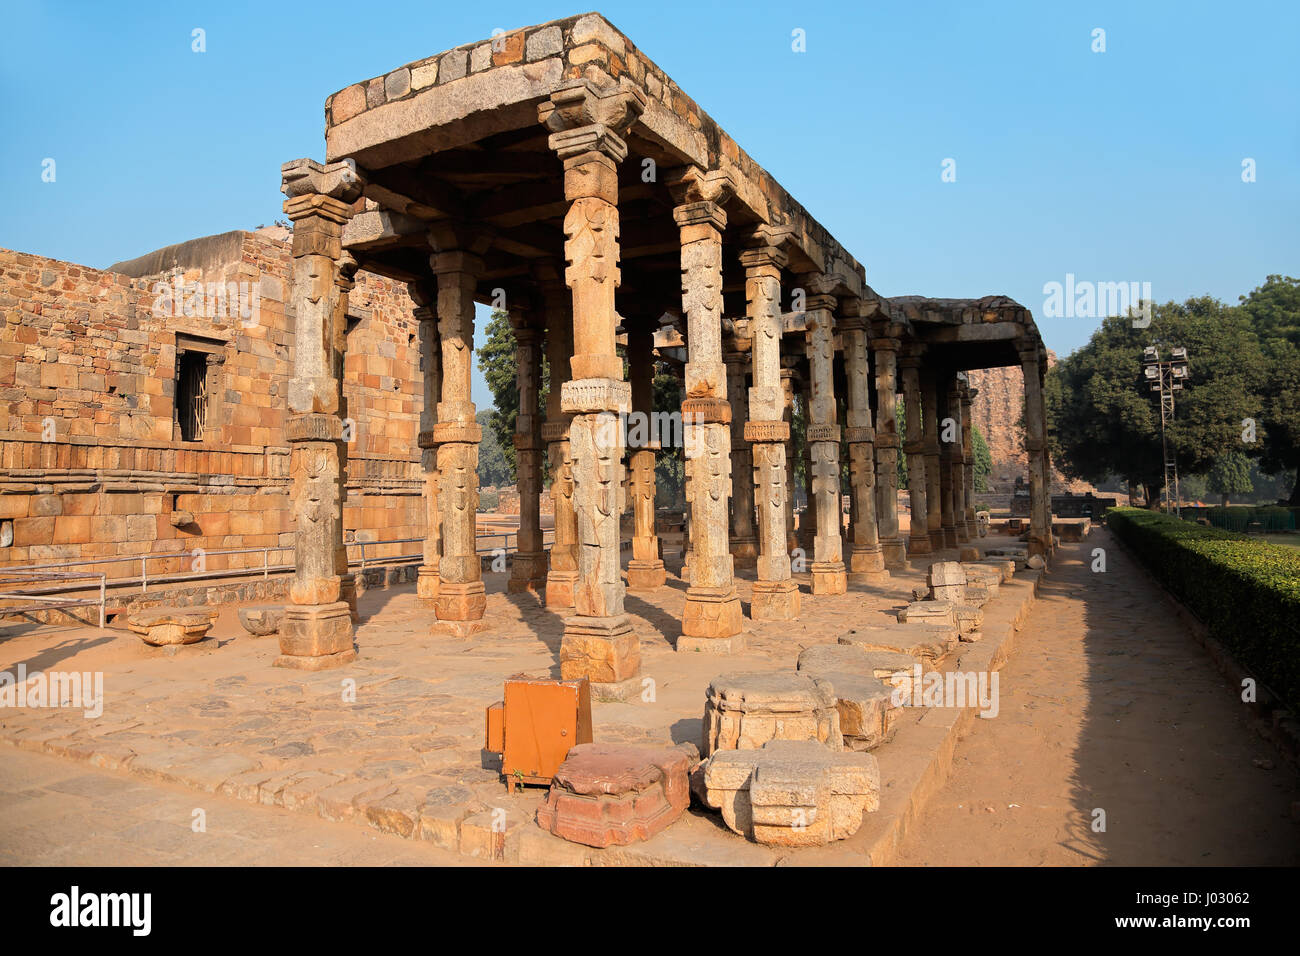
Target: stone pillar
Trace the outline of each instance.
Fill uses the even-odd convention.
[[[547,573],[547,560],[540,523],[540,512],[542,443],[540,409],[541,354],[542,334],[540,329],[531,323],[531,313],[511,312],[511,318],[516,341],[518,408],[515,436],[517,486],[520,498],[520,524],[507,587],[510,593],[531,593],[544,600]]]
[[[634,700],[640,687],[640,646],[624,607],[625,588],[620,573],[620,519],[623,509],[623,436],[619,415],[630,411],[631,395],[615,345],[615,291],[620,282],[617,167],[628,151],[622,136],[644,107],[645,95],[629,83],[601,88],[586,80],[576,80],[539,105],[539,120],[553,131],[548,143],[563,162],[565,199],[571,204],[564,220],[566,280],[572,294],[574,352],[570,364],[572,379],[561,386],[561,411],[572,415],[569,432],[578,538],[578,578],[574,596],[575,615],[566,618],[560,653],[561,678],[569,680],[588,678],[597,697]]]
[[[653,344],[653,323],[628,323],[626,352],[630,379],[632,409],[641,421],[640,427],[629,427],[629,448],[634,527],[633,542],[633,556],[627,568],[628,590],[650,590],[664,585],[666,581],[665,567],[660,555],[659,541],[655,527],[656,478],[655,474],[656,450],[659,446],[659,439],[652,428],[654,363]],[[631,447],[633,437],[638,438],[639,446]]]
[[[956,417],[952,412],[955,395],[955,377],[950,373],[936,375],[937,420],[940,452],[941,538],[944,548],[957,548],[956,519],[956,490],[954,466],[959,462],[961,432],[960,434],[959,407]]]
[[[816,513],[813,560],[810,566],[813,595],[841,594],[847,591],[847,577],[842,555],[842,510],[840,486],[840,428],[836,418],[833,371],[833,313],[838,301],[832,295],[814,294],[807,297],[807,348],[811,399],[807,437],[811,450],[813,503]]]
[[[880,541],[886,568],[906,568],[906,551],[899,530],[897,498],[897,465],[900,443],[897,427],[896,403],[898,390],[897,375],[897,358],[900,342],[894,333],[900,330],[888,323],[880,323],[874,328],[871,343],[874,361],[877,416],[875,427],[877,518]]]
[[[747,374],[751,354],[743,351],[729,351],[724,356],[727,380],[727,393],[730,406],[730,433],[732,472],[736,477],[732,484],[733,494],[730,510],[729,548],[735,567],[755,568],[759,548],[754,528],[754,489],[752,481],[747,480],[752,474],[753,463],[749,444],[745,438],[745,429],[749,420]]]
[[[942,482],[940,465],[938,384],[934,369],[923,365],[920,373],[924,453],[926,461],[925,472],[927,506],[927,530],[933,551],[941,550],[944,546],[942,530]]]
[[[878,584],[889,578],[879,534],[876,515],[874,430],[872,425],[866,323],[857,314],[846,316],[841,323],[847,390],[846,435],[849,452],[851,496],[853,511],[847,580],[857,583]]]
[[[484,629],[485,591],[476,544],[476,516],[479,498],[477,466],[481,428],[475,421],[476,408],[470,399],[474,325],[474,296],[483,260],[462,249],[445,248],[445,239],[431,235],[437,251],[429,258],[438,282],[437,304],[442,355],[442,394],[434,430],[440,479],[439,500],[442,520],[440,574],[434,630],[465,638]]]
[[[905,406],[906,441],[904,447],[907,458],[910,511],[910,526],[907,546],[909,555],[929,554],[933,551],[928,531],[927,466],[922,426],[922,403],[919,371],[920,358],[907,356],[900,360]]]
[[[788,438],[784,443],[786,475],[785,486],[786,490],[785,513],[786,541],[786,552],[788,557],[799,545],[795,530],[794,501],[794,459],[792,439]],[[789,437],[792,423],[795,386],[793,369],[781,369],[781,381],[783,406],[782,419]]]
[[[969,543],[972,529],[967,527],[967,473],[970,467],[968,460],[970,456],[970,423],[965,405],[965,394],[967,390],[965,373],[958,373],[954,378],[954,387],[950,395],[950,407],[959,429],[959,440],[953,456],[953,506],[957,543]]]
[[[971,388],[967,379],[961,398],[962,405],[964,476],[963,509],[967,540],[973,540],[978,534],[975,501],[972,403],[978,393],[977,389]]]
[[[801,601],[798,586],[792,581],[787,538],[790,531],[789,489],[786,445],[790,436],[789,422],[785,420],[789,378],[784,379],[779,360],[783,328],[780,307],[780,277],[787,258],[769,231],[760,228],[740,257],[746,276],[747,313],[750,329],[750,351],[753,383],[748,394],[748,419],[744,424],[743,435],[752,445],[754,493],[758,509],[758,540],[757,579],[753,586],[751,617],[756,620],[790,620],[798,617]]]
[[[680,231],[683,308],[687,323],[688,360],[685,369],[685,397],[682,404],[687,473],[687,494],[691,509],[691,565],[678,651],[701,650],[719,653],[735,652],[744,648],[741,605],[734,584],[732,559],[728,545],[729,505],[733,490],[729,425],[731,416],[721,345],[722,279],[722,231],[727,226],[722,204],[729,192],[729,181],[718,173],[704,173],[693,166],[670,185],[678,202],[673,214]]]
[[[363,185],[352,164],[336,163],[323,166],[307,158],[283,165],[284,210],[293,224],[291,305],[296,317],[294,367],[288,389],[286,437],[291,447],[290,469],[293,481],[291,514],[295,527],[295,570],[279,639],[281,652],[274,665],[315,671],[344,665],[355,660],[353,620],[344,583],[348,567],[343,539],[346,451],[342,382],[347,296],[356,262],[342,251],[341,232]]]
[[[1028,458],[1031,510],[1028,549],[1030,553],[1049,557],[1052,550],[1052,538],[1049,477],[1047,453],[1045,407],[1043,397],[1043,377],[1046,365],[1041,359],[1038,347],[1034,345],[1020,351],[1025,396],[1025,446]]]
[[[805,506],[799,517],[799,525],[797,535],[798,545],[810,559],[814,551],[816,533],[817,511],[814,506],[812,444],[808,436],[812,421],[811,377],[808,364],[805,360],[801,395],[805,432],[802,452],[804,468],[803,481],[803,489],[805,493]]]
[[[545,344],[550,380],[545,420],[542,427],[542,437],[546,444],[551,480],[550,491],[554,523],[553,543],[549,551],[545,598],[546,607],[572,609],[578,576],[577,540],[577,519],[575,510],[572,459],[569,438],[570,416],[561,409],[562,386],[570,380],[570,361],[573,349],[572,297],[567,287],[557,281],[559,272],[551,272],[543,289],[547,326]]]
[[[417,572],[417,602],[421,607],[434,608],[439,588],[439,567],[441,559],[440,517],[438,503],[439,476],[434,428],[437,421],[437,405],[441,395],[441,357],[437,326],[436,297],[436,283],[421,282],[408,284],[408,292],[417,305],[413,313],[418,322],[418,330],[423,392],[420,427],[417,442],[421,450],[426,523],[421,564]]]

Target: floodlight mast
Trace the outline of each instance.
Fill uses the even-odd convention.
[[[1164,474],[1164,511],[1170,513],[1170,493],[1172,488],[1174,503],[1174,513],[1181,518],[1181,503],[1176,459],[1169,454],[1166,431],[1167,425],[1173,420],[1175,408],[1174,391],[1184,389],[1184,382],[1190,377],[1190,366],[1185,347],[1176,347],[1171,350],[1171,359],[1161,362],[1157,346],[1151,345],[1143,349],[1144,378],[1148,382],[1150,390],[1160,392],[1162,455]]]

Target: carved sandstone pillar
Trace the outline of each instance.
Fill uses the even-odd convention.
[[[957,544],[955,506],[957,490],[954,467],[959,462],[961,433],[959,418],[953,415],[952,409],[955,396],[955,377],[951,373],[936,375],[936,390],[940,461],[941,539],[945,548],[955,548]]]
[[[627,354],[633,412],[638,419],[628,431],[634,528],[633,541],[633,556],[628,566],[627,577],[629,591],[650,590],[664,585],[666,581],[665,566],[660,556],[659,541],[655,527],[656,478],[655,473],[656,451],[659,446],[659,437],[652,428],[654,363],[652,322],[627,322]]]
[[[628,699],[640,688],[640,646],[624,608],[625,589],[620,572],[620,517],[623,511],[623,434],[619,416],[630,412],[631,396],[615,346],[615,293],[620,281],[617,165],[626,157],[627,146],[621,137],[644,106],[644,94],[630,84],[601,87],[579,79],[538,105],[539,120],[552,131],[548,144],[563,162],[565,198],[571,204],[564,220],[566,280],[572,294],[574,352],[570,364],[572,378],[561,387],[561,410],[573,416],[569,428],[578,542],[578,577],[574,595],[575,614],[566,618],[560,653],[561,677],[567,680],[588,678],[597,697]]]
[[[519,400],[515,436],[517,485],[520,498],[520,525],[507,588],[512,593],[530,592],[544,599],[547,571],[547,556],[543,547],[540,514],[542,440],[539,408],[541,367],[541,330],[529,321],[533,316],[511,313],[517,348],[517,384]]]
[[[840,430],[836,417],[833,372],[833,313],[838,301],[832,295],[814,294],[807,297],[809,378],[811,398],[806,436],[811,450],[812,504],[816,514],[813,561],[810,566],[813,594],[843,594],[847,589],[846,570],[842,555],[842,510],[840,486]]]
[[[965,373],[958,373],[954,379],[954,387],[950,395],[950,406],[959,428],[959,441],[954,451],[953,472],[953,509],[957,543],[968,543],[972,538],[966,522],[967,500],[967,474],[969,467],[971,426],[965,400],[967,389]]]
[[[1028,552],[1048,557],[1052,550],[1052,538],[1049,477],[1047,453],[1045,409],[1043,398],[1043,376],[1045,369],[1037,345],[1020,351],[1025,397],[1025,446],[1028,458],[1031,508]]]
[[[341,666],[355,660],[353,621],[343,580],[348,568],[343,540],[346,452],[342,379],[347,291],[356,262],[342,252],[341,231],[363,186],[354,166],[344,162],[323,166],[306,158],[283,165],[284,210],[294,224],[291,299],[296,318],[293,375],[288,388],[286,436],[292,448],[290,466],[293,483],[291,512],[295,527],[295,571],[279,639],[281,652],[274,665],[310,670]]]
[[[725,177],[691,167],[669,184],[679,205],[673,211],[680,233],[683,310],[687,322],[688,360],[685,367],[685,395],[682,405],[687,474],[687,494],[691,510],[691,542],[690,585],[687,591],[678,651],[702,650],[723,654],[743,650],[742,611],[733,576],[733,563],[728,544],[729,507],[733,489],[730,428],[731,407],[728,401],[721,340],[722,285],[722,231],[727,225],[722,205],[731,187]]]
[[[906,551],[899,529],[897,497],[898,483],[897,472],[900,441],[897,425],[897,361],[900,344],[896,334],[899,330],[889,323],[878,323],[873,330],[871,345],[874,361],[877,416],[875,427],[877,518],[880,540],[886,568],[906,568]]]
[[[474,326],[474,295],[483,260],[465,250],[445,248],[445,239],[432,236],[436,248],[444,248],[429,258],[438,283],[437,306],[442,357],[442,393],[433,434],[437,447],[442,550],[438,595],[434,603],[437,619],[434,630],[463,637],[485,629],[486,597],[476,545],[476,516],[479,498],[477,469],[481,427],[475,422],[475,406],[470,400]]]
[[[799,588],[791,578],[788,537],[792,529],[786,447],[791,432],[786,418],[789,378],[782,379],[780,347],[783,332],[780,305],[780,277],[787,258],[769,230],[758,230],[751,246],[740,255],[746,274],[746,296],[751,339],[750,349],[753,384],[748,393],[748,419],[744,425],[744,436],[752,445],[754,494],[758,510],[758,540],[757,579],[753,586],[751,617],[756,620],[791,620],[798,616],[801,603]]]
[[[439,566],[441,559],[440,516],[438,508],[439,475],[437,467],[437,448],[433,429],[437,421],[437,407],[441,394],[441,353],[437,327],[436,286],[432,281],[408,284],[408,292],[417,305],[413,313],[418,322],[419,347],[421,360],[423,396],[420,427],[417,441],[421,451],[426,519],[426,530],[423,544],[422,561],[417,573],[417,601],[421,606],[431,608],[435,606],[439,588]]]
[[[944,546],[942,527],[942,481],[940,463],[938,383],[934,368],[924,365],[920,372],[921,394],[921,406],[924,452],[926,462],[925,473],[927,508],[927,530],[933,551],[941,550]]]
[[[785,515],[786,539],[786,552],[789,556],[799,545],[795,527],[794,498],[795,494],[794,483],[794,458],[792,437],[787,437],[784,447],[786,473],[785,486],[786,490]],[[793,369],[782,368],[781,373],[781,381],[783,405],[782,420],[786,427],[786,435],[790,436],[793,417],[795,385]]]
[[[724,356],[731,421],[729,425],[732,471],[736,477],[732,484],[733,494],[730,513],[729,547],[734,566],[755,568],[758,551],[758,544],[754,529],[754,488],[752,482],[744,479],[752,474],[753,465],[749,443],[745,440],[745,428],[751,416],[748,407],[748,389],[746,379],[751,355],[745,351],[729,351]]]
[[[922,406],[919,372],[920,358],[905,355],[900,361],[905,407],[906,440],[904,450],[907,456],[910,523],[907,547],[910,555],[931,554],[932,549],[928,531],[928,510],[926,472],[927,468],[921,418]]]
[[[964,450],[964,511],[967,539],[972,540],[978,535],[975,502],[975,487],[972,405],[979,390],[970,387],[968,379],[962,395],[963,446]]]
[[[798,547],[802,549],[806,556],[810,556],[814,553],[817,521],[817,510],[814,505],[812,443],[808,436],[812,420],[812,398],[811,375],[809,363],[805,361],[803,367],[801,401],[805,432],[802,452],[804,468],[803,473],[803,488],[805,499],[805,505],[799,516],[799,525],[797,533]]]
[[[850,480],[853,510],[849,556],[848,579],[856,583],[878,584],[888,579],[883,550],[880,543],[876,512],[874,434],[871,417],[869,372],[867,352],[867,332],[864,320],[853,314],[844,318],[841,324],[847,388],[846,436],[850,459]]]
[[[562,283],[558,272],[553,272],[543,287],[547,326],[545,342],[550,379],[545,421],[542,428],[551,474],[551,494],[554,525],[553,540],[549,553],[545,598],[546,606],[553,608],[572,608],[578,575],[577,540],[577,520],[574,508],[572,459],[569,438],[570,416],[561,409],[562,386],[571,379],[570,362],[573,349],[572,314],[572,294]]]

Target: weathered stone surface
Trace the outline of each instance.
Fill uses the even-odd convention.
[[[278,633],[284,617],[285,610],[283,606],[261,606],[259,607],[240,607],[237,612],[240,623],[248,633],[254,636],[267,636]]]
[[[831,689],[822,682],[796,673],[734,673],[718,677],[711,682],[706,695],[702,752],[706,757],[719,750],[759,748],[769,740],[814,740],[837,752],[843,745],[836,702]]]
[[[703,772],[703,789],[708,806],[721,810],[726,824],[733,831],[759,843],[789,847],[818,845],[849,837],[861,826],[863,813],[879,809],[879,770],[873,755],[860,753],[835,753],[812,741],[772,740],[759,750],[721,751],[711,757]]]
[[[894,721],[899,707],[893,702],[895,687],[903,697],[911,694],[913,669],[918,660],[910,655],[889,651],[869,651],[857,645],[845,644],[822,644],[807,648],[800,655],[797,666],[799,672],[828,683],[836,698],[841,730],[846,748],[856,751],[870,750],[891,738],[895,728]]]
[[[955,625],[905,622],[898,622],[893,624],[860,626],[838,637],[839,643],[855,645],[868,650],[891,651],[908,655],[923,660],[937,660],[958,645],[958,631]]]
[[[968,562],[972,562],[980,560],[981,555],[977,548],[970,547],[964,547],[959,550],[959,556],[958,560],[963,563]]]
[[[164,646],[196,643],[204,638],[212,625],[213,613],[206,609],[200,610],[160,607],[131,613],[127,620],[128,627],[146,643],[155,646]]]
[[[954,605],[950,601],[926,600],[912,602],[905,608],[899,611],[898,618],[901,623],[924,623],[956,626],[957,622],[954,610]]]
[[[955,603],[962,603],[966,600],[965,593],[967,578],[963,566],[957,562],[936,562],[930,565],[927,576],[927,582],[930,588],[931,597],[938,601],[949,601]]]
[[[698,749],[688,743],[669,749],[649,745],[592,743],[574,746],[556,772],[545,803],[537,810],[537,825],[569,841],[595,847],[625,845],[651,837],[676,821],[688,806],[690,797],[688,773],[699,759]]]

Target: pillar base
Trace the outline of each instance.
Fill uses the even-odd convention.
[[[930,530],[928,534],[932,552],[943,550],[945,546],[942,528]]]
[[[363,579],[359,581],[359,574],[351,572],[341,575],[339,600],[348,606],[350,618],[354,624],[359,622],[359,615],[357,603],[359,593],[365,590],[365,584]]]
[[[847,571],[847,581],[854,584],[879,585],[887,583],[891,578],[890,571],[884,569],[865,571]]]
[[[633,559],[629,564],[627,570],[627,586],[629,590],[638,591],[651,590],[663,586],[666,582],[667,573],[664,563],[660,560],[649,560],[645,561]]]
[[[542,599],[545,593],[547,576],[547,556],[545,552],[517,552],[512,558],[510,577],[507,583],[507,593],[533,593]]]
[[[443,580],[440,584],[438,596],[435,603],[435,611],[439,622],[458,622],[477,621],[482,619],[486,606],[485,586],[482,581],[458,582],[450,582]]]
[[[421,566],[417,572],[417,604],[422,607],[434,607],[439,591],[440,580],[438,568],[429,566]]]
[[[752,538],[737,538],[732,540],[730,544],[730,552],[733,558],[733,567],[751,569],[756,567],[758,554],[757,539]]]
[[[743,611],[734,587],[720,588],[692,587],[687,591],[682,624],[682,635],[688,637],[711,639],[727,638],[740,634],[743,628]]]
[[[545,603],[547,607],[564,608],[573,608],[575,604],[575,591],[579,575],[577,571],[559,571],[552,569],[547,574],[545,586]]]
[[[746,648],[746,640],[743,634],[737,634],[730,637],[718,638],[707,638],[681,635],[677,640],[675,648],[676,652],[704,653],[726,655],[742,653]]]
[[[942,531],[943,540],[945,548],[954,549],[958,547],[958,535],[955,527],[944,527]]]
[[[560,649],[561,679],[576,680],[585,677],[594,685],[614,685],[640,678],[640,655],[639,640],[627,615],[604,617],[574,615],[565,619],[565,626]]]
[[[847,590],[847,577],[845,565],[841,562],[813,562],[809,567],[812,584],[812,594],[817,595],[830,595],[845,594]]]
[[[916,536],[909,536],[907,543],[907,551],[909,555],[928,554],[933,552],[930,539],[928,535],[918,535]]]
[[[318,670],[341,666],[357,659],[353,645],[353,624],[348,604],[342,600],[331,604],[306,606],[287,605],[279,633],[280,655],[274,662],[274,666],[287,667],[306,670]]]
[[[600,701],[631,703],[640,702],[646,678],[639,675],[616,682],[589,682],[590,692],[593,700]]]
[[[430,635],[446,635],[465,640],[488,629],[488,622],[481,620],[474,620],[464,621],[439,619],[430,626]]]
[[[881,540],[881,546],[884,558],[885,567],[890,570],[907,568],[907,561],[906,550],[902,537],[897,538]]]
[[[781,581],[758,581],[754,582],[750,614],[751,619],[757,621],[797,619],[801,609],[801,593],[796,583],[789,579]]]

